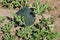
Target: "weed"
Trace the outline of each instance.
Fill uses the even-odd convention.
[[[41,5],[40,0],[35,0],[34,6],[35,8],[35,13],[38,14],[43,14],[48,7],[48,3],[44,4],[42,4]]]
[[[21,36],[20,37],[25,39],[28,40],[28,38],[29,38],[32,31],[32,26],[28,26],[28,27],[21,28],[21,31],[20,29],[18,30],[17,31],[17,36]]]
[[[2,4],[3,2],[2,6],[3,4],[3,7],[8,7],[9,9],[13,9],[15,7],[20,7],[20,1],[18,0],[3,0]]]
[[[22,8],[28,6],[28,4],[29,0],[21,0],[21,6]]]
[[[2,23],[5,19],[6,17],[5,16],[1,16],[0,19],[0,23]]]
[[[19,25],[24,25],[25,23],[24,24],[25,20],[24,16],[20,16],[16,14],[15,16],[14,14],[14,22]]]
[[[13,27],[11,26],[14,25],[14,22],[8,22],[10,23],[4,25],[4,27],[3,25],[1,29],[3,33],[7,33],[11,31],[9,30]]]
[[[2,7],[5,7],[11,9],[18,8],[22,7],[27,6],[27,5],[29,1],[30,0],[4,0],[0,3],[2,3]]]
[[[15,36],[11,34],[6,33],[5,35],[4,33],[3,40],[15,40]]]

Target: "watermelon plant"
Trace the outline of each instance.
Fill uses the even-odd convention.
[[[4,25],[3,27],[2,25],[1,31],[4,33],[9,33],[10,31],[10,30],[14,24],[14,22],[9,22],[9,23]]]
[[[4,33],[3,40],[15,40],[15,36],[11,34],[6,33],[5,35]]]
[[[21,0],[21,6],[22,8],[28,6],[29,4],[28,5],[29,0]]]

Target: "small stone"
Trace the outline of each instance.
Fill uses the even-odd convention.
[[[60,15],[59,13],[59,17],[60,19]]]

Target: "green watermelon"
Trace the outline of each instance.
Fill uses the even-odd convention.
[[[25,18],[25,25],[28,26],[33,24],[35,20],[35,13],[33,9],[31,8],[25,7],[23,8],[16,13],[18,15],[26,17]]]

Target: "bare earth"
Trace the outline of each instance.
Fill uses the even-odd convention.
[[[56,7],[57,9],[49,11],[50,12],[45,12],[47,13],[43,15],[46,17],[52,16],[53,17],[55,22],[54,21],[55,26],[55,30],[56,32],[60,32],[60,16],[59,18],[60,12],[60,0],[42,0],[43,4],[44,3],[47,1],[48,2],[50,7],[52,8]],[[0,16],[5,16],[12,17],[11,13],[13,13],[11,12],[15,13],[19,10],[12,10],[1,8],[0,9]],[[14,30],[12,32],[17,32],[15,30],[19,29],[19,27],[17,28],[11,28]],[[0,32],[0,40],[2,40],[2,36],[3,36],[2,32]],[[7,19],[3,22],[6,24],[8,22]],[[36,20],[37,22],[38,18],[40,18],[40,16],[37,16],[37,20]],[[16,36],[16,40],[19,40],[21,39],[18,39]],[[3,25],[2,23],[0,26],[0,28],[2,24]],[[58,40],[60,40],[59,38]],[[15,33],[13,33],[13,34],[14,34]]]

